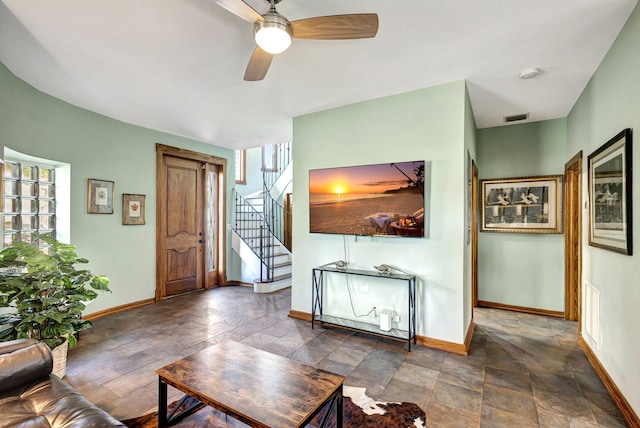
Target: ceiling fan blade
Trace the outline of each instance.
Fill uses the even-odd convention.
[[[334,40],[349,39],[372,38],[377,34],[378,28],[378,16],[374,13],[368,14],[352,14],[329,16],[324,16],[299,20],[291,22],[294,38],[309,39]]]
[[[272,54],[266,52],[259,47],[256,47],[251,57],[246,69],[244,77],[244,81],[256,81],[263,80],[270,66],[273,56]]]
[[[251,23],[258,21],[262,21],[264,18],[254,9],[242,0],[214,0],[217,4],[239,17]]]

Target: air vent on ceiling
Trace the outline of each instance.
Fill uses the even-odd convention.
[[[524,114],[519,114],[515,115],[507,116],[504,117],[504,122],[509,123],[507,122],[512,122],[525,120],[529,118],[529,113],[522,113]]]

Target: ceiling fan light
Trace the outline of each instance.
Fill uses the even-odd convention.
[[[290,46],[292,39],[292,31],[289,21],[285,18],[278,14],[264,14],[264,20],[256,22],[254,26],[254,33],[255,41],[262,50],[272,54],[278,54],[284,51]]]

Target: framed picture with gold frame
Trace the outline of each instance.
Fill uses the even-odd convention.
[[[562,195],[563,175],[558,175],[481,180],[482,198],[481,217],[481,232],[489,232],[535,233],[558,234],[562,233]]]
[[[122,219],[122,225],[144,225],[146,221],[146,196],[139,194],[123,194]]]
[[[90,214],[113,214],[114,210],[114,181],[88,178],[88,205],[87,212]]]

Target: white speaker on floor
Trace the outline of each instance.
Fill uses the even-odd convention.
[[[385,331],[391,331],[392,311],[388,309],[387,309],[383,309],[380,313],[380,330]]]

